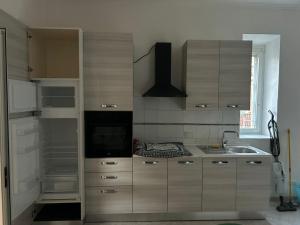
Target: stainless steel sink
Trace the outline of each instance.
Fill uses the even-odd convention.
[[[232,146],[224,148],[213,148],[209,146],[198,146],[198,148],[206,154],[261,154],[257,151],[255,151],[255,150],[248,147],[240,146]]]
[[[243,154],[258,154],[258,152],[252,149],[250,149],[246,147],[229,147],[228,149],[227,147],[227,151],[230,153]]]

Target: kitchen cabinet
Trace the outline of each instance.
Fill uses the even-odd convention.
[[[235,211],[236,182],[236,159],[224,157],[218,158],[209,158],[203,159],[203,178],[202,211]]]
[[[184,47],[184,70],[186,85],[186,91],[188,96],[186,99],[186,110],[250,110],[251,68],[252,42],[246,41],[220,41],[194,40],[192,41],[187,41]]]
[[[271,186],[271,175],[272,161],[271,157],[264,158],[260,157],[243,157],[237,159],[237,184],[236,207],[237,211],[246,211],[261,210],[265,209],[269,207],[270,194]]]
[[[176,158],[168,159],[168,212],[197,212],[201,211],[202,199],[202,158],[192,157],[182,157]]]
[[[103,214],[104,213],[112,214],[119,213],[132,213],[132,158],[103,158],[99,159],[85,159],[85,183],[86,191],[85,189],[86,203],[86,214],[87,216]]]
[[[252,46],[251,42],[247,41],[220,41],[220,69],[219,92],[219,109],[230,109],[235,108],[241,110],[250,110],[250,99],[251,77],[251,66]]]
[[[132,35],[128,34],[109,34],[88,32],[84,34],[84,65],[85,105],[85,110],[110,111],[133,111],[133,44]]]
[[[28,80],[9,80],[8,96],[9,112],[14,114],[9,120],[9,141],[11,181],[13,189],[11,197],[12,221],[19,218],[26,211],[35,204],[48,205],[55,203],[64,204],[77,204],[84,208],[83,199],[83,100],[82,57],[82,34],[80,29],[28,28],[27,38],[29,63],[28,70]],[[78,216],[83,219],[84,214],[82,209]]]
[[[185,62],[186,86],[187,97],[186,100],[186,110],[196,110],[203,109],[218,110],[218,97],[219,67],[219,41],[188,41],[185,45],[185,50],[186,58]]]
[[[133,212],[142,213],[167,212],[167,159],[159,158],[153,158],[137,157],[133,159]]]
[[[54,29],[48,28],[30,28],[28,31],[28,36],[29,74],[31,79],[49,79],[53,78],[74,79],[79,79],[82,73],[82,37],[81,30],[77,29],[70,29],[58,28]]]

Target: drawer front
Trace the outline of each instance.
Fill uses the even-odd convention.
[[[132,171],[132,158],[103,158],[99,159],[85,159],[85,172],[121,172]]]
[[[110,173],[85,173],[85,184],[87,187],[100,186],[113,186],[128,185],[132,185],[132,172],[112,172]]]
[[[208,158],[203,160],[203,192],[202,211],[235,211],[236,184],[236,159],[228,158]]]
[[[132,186],[123,186],[121,187],[108,187],[90,188],[86,188],[86,215],[92,215],[106,213],[132,213]]]
[[[134,158],[133,161],[133,185],[140,185],[144,186],[151,185],[151,186],[155,185],[162,186],[167,186],[167,159],[158,158],[160,159],[152,158],[146,158],[142,157],[140,158]]]
[[[148,185],[150,186],[133,186],[133,212],[138,213],[152,213],[167,212],[167,187],[154,186]]]
[[[182,185],[186,186],[191,185],[202,186],[202,158],[182,157],[181,158],[177,158],[169,159],[168,162],[168,186],[182,186]]]
[[[236,202],[237,210],[241,211],[256,210],[261,210],[265,209],[269,206],[271,187],[271,175],[272,161],[271,157],[269,158],[256,157],[256,158],[251,157],[247,158],[242,158],[238,159],[237,168],[237,200]]]

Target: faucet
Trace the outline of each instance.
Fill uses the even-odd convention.
[[[236,136],[239,137],[239,133],[236,131],[223,131],[222,140],[222,148],[224,148],[225,149],[228,142],[229,141],[224,139],[225,137],[225,133],[230,133],[238,135]]]

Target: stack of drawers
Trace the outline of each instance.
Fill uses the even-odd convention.
[[[86,213],[87,215],[118,213],[132,213],[132,158],[104,158],[102,159],[86,159],[85,164],[86,208]]]

